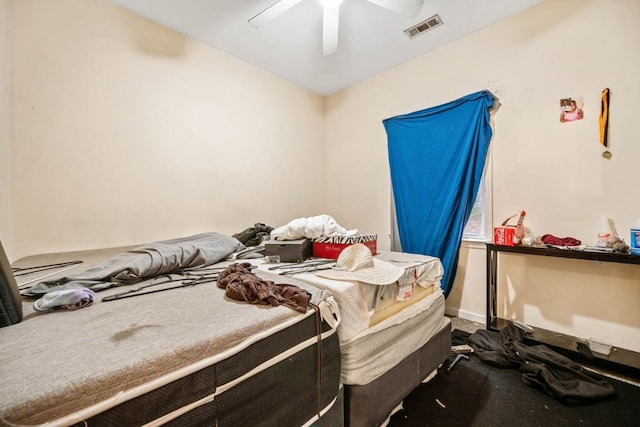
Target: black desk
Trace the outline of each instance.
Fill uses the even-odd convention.
[[[491,330],[499,330],[512,322],[497,317],[497,290],[498,260],[500,252],[517,254],[586,260],[640,265],[640,256],[615,253],[581,251],[571,250],[565,250],[545,247],[509,246],[504,246],[487,243],[486,262],[486,290],[487,294],[486,309],[486,329]],[[583,340],[534,326],[535,332],[528,336],[533,340],[561,348],[576,351],[577,343]],[[640,369],[640,354],[621,348],[612,347],[610,356],[593,353],[597,358]]]

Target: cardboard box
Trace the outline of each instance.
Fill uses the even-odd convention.
[[[265,242],[265,256],[273,262],[302,262],[311,257],[312,253],[312,247],[310,239],[299,239],[297,240],[271,240]]]
[[[498,226],[493,228],[493,243],[497,245],[508,246],[515,246],[514,239],[515,226]]]

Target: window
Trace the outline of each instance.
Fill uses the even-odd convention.
[[[491,226],[492,222],[491,209],[492,204],[491,201],[490,171],[491,169],[488,164],[485,168],[485,172],[478,191],[475,202],[468,221],[463,232],[463,240],[468,241],[485,242],[491,240]]]

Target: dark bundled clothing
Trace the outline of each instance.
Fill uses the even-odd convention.
[[[252,304],[277,306],[283,305],[301,313],[305,313],[308,307],[310,298],[310,294],[304,290],[294,285],[288,284],[277,284],[273,282],[259,278],[248,269],[252,265],[248,263],[234,263],[221,272],[217,279],[217,286],[225,290],[226,296],[237,301],[244,301]]]
[[[615,395],[615,391],[609,382],[585,370],[578,364],[543,345],[530,346],[523,343],[525,332],[513,325],[509,325],[499,332],[479,330],[469,337],[468,342],[474,349],[479,358],[485,363],[498,367],[519,369],[522,373],[522,379],[525,384],[539,389],[565,403],[575,404],[580,402],[597,400]]]
[[[273,227],[266,225],[262,223],[255,223],[254,227],[250,227],[239,233],[237,233],[231,236],[235,238],[248,247],[252,247],[260,245],[264,240],[268,240],[270,236],[271,231],[273,231]]]

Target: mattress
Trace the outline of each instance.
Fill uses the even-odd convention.
[[[306,425],[320,420],[320,425],[341,425],[340,390],[339,378],[341,358],[335,318],[329,320],[326,315],[338,312],[327,293],[296,279],[270,276],[267,272],[257,272],[260,277],[296,284],[311,293],[321,310],[299,313],[285,307],[258,306],[229,300],[215,282],[107,302],[103,301],[79,310],[59,310],[41,313],[34,312],[30,300],[23,300],[24,319],[21,323],[0,329],[0,372],[3,382],[0,392],[0,419],[2,424],[93,425]],[[20,260],[13,265],[23,267],[81,259],[85,269],[128,248],[114,249],[34,256]],[[121,292],[129,287],[117,287],[98,292],[99,298]]]
[[[404,275],[394,284],[387,286],[378,286],[370,285],[365,287],[365,293],[370,313],[369,326],[372,326],[398,313],[410,305],[416,303],[440,288],[444,270],[441,261],[435,257],[416,254],[382,251],[377,254],[376,258],[405,269]]]
[[[441,261],[437,258],[423,255],[393,252],[379,252],[376,258],[404,268],[406,273],[396,282],[386,286],[372,285],[355,281],[334,280],[318,276],[311,272],[295,274],[295,278],[332,293],[340,308],[342,320],[338,327],[341,343],[347,343],[369,328],[382,322],[386,319],[391,318],[385,325],[404,321],[410,313],[403,310],[408,307],[433,294],[438,295],[443,271]],[[283,272],[278,267],[285,264],[269,264],[261,260],[250,260],[263,271]],[[422,307],[431,304],[426,302]]]
[[[383,286],[366,284],[361,282],[336,280],[318,276],[312,273],[294,274],[295,278],[331,292],[338,304],[341,315],[341,321],[338,327],[342,357],[341,382],[347,385],[366,384],[374,380],[396,365],[404,358],[424,345],[441,329],[444,321],[444,296],[440,287],[443,269],[440,259],[424,255],[392,252],[381,252],[375,257],[405,268],[405,273],[396,283]],[[262,270],[278,271],[277,266],[256,261]]]

